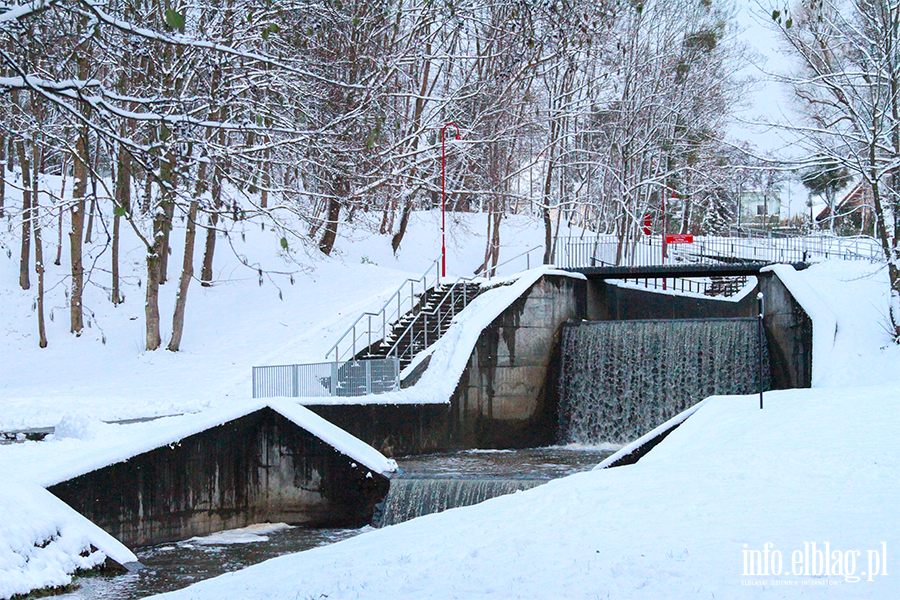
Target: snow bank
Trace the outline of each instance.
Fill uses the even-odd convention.
[[[428,598],[538,598],[658,600],[802,598],[846,598],[880,600],[897,596],[899,519],[896,503],[900,490],[900,385],[838,393],[820,389],[767,392],[765,410],[759,410],[757,396],[713,397],[636,465],[579,474],[471,507],[450,510],[372,532],[326,547],[283,557],[158,597],[167,600],[291,599],[306,598],[397,600]],[[819,577],[793,565],[794,554],[827,543],[844,558],[859,550],[852,572]],[[764,576],[744,566],[745,551],[763,551],[766,546],[782,555],[781,574]],[[886,543],[888,564],[869,578],[869,551],[881,553]]]
[[[70,584],[75,570],[87,570],[102,565],[108,557],[122,565],[137,562],[133,553],[107,533],[86,519],[50,493],[36,484],[24,482],[13,483],[7,478],[0,490],[0,598],[5,598],[43,588],[64,586]]]
[[[813,328],[812,387],[818,387],[823,383],[831,364],[831,353],[837,333],[837,318],[829,306],[823,299],[804,279],[791,265],[773,265],[768,267],[764,267],[760,272],[774,272],[795,299],[811,318]]]

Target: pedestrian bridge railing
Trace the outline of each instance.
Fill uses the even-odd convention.
[[[878,262],[883,261],[883,253],[876,240],[866,237],[846,238],[826,235],[764,238],[754,237],[695,236],[690,243],[664,243],[661,236],[645,236],[639,239],[621,242],[615,235],[579,236],[559,238],[555,254],[555,264],[562,268],[573,268],[615,266],[635,266],[699,264],[720,265],[724,263],[788,263],[811,262],[832,258]]]

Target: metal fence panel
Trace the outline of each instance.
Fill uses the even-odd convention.
[[[354,397],[400,390],[399,361],[394,357],[383,359],[253,367],[253,398],[282,397]]]
[[[870,238],[845,238],[825,236],[779,237],[739,237],[695,236],[692,244],[667,244],[664,258],[662,238],[658,236],[648,236],[635,240],[620,241],[613,235],[600,235],[592,237],[568,237],[560,238],[557,245],[555,261],[558,267],[573,268],[603,266],[645,266],[671,264],[719,264],[737,259],[765,262],[803,262],[826,258],[863,259],[875,262],[882,261],[883,257],[876,242]]]

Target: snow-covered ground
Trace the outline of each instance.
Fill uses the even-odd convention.
[[[759,411],[756,397],[714,397],[637,465],[581,474],[530,491],[371,532],[332,546],[281,558],[170,594],[169,598],[419,598],[423,597],[624,598],[735,598],[780,597],[890,598],[899,590],[898,439],[900,428],[900,349],[889,344],[882,326],[887,304],[886,274],[865,263],[829,262],[792,275],[816,315],[816,389],[767,393],[765,410]],[[14,472],[44,483],[84,467],[77,455],[128,429],[152,438],[165,421],[131,426],[105,425],[97,421],[214,409],[196,419],[249,407],[251,365],[322,361],[328,348],[361,311],[376,308],[407,277],[419,277],[437,255],[438,213],[417,214],[398,257],[393,256],[386,236],[341,241],[336,258],[301,258],[298,265],[280,258],[276,239],[251,225],[231,236],[236,253],[220,240],[217,268],[220,283],[209,290],[192,285],[182,353],[142,352],[142,263],[139,250],[130,250],[126,304],[114,309],[99,286],[88,288],[92,327],[80,338],[69,337],[63,285],[51,288],[48,306],[55,307],[48,350],[37,349],[32,293],[3,286],[0,317],[0,428],[60,425],[53,441],[0,447],[0,471],[7,481]],[[468,214],[452,224],[448,265],[453,274],[469,275],[484,257],[483,217]],[[539,223],[512,217],[504,223],[504,259],[541,242]],[[466,345],[479,320],[449,336],[432,363],[448,375],[458,367],[453,347]],[[816,556],[826,542],[839,576],[804,575],[806,555]],[[292,286],[287,275],[265,276],[260,287],[257,272],[240,265],[235,253],[267,269],[295,272]],[[0,278],[9,283],[17,273],[14,259],[0,253]],[[511,290],[499,289],[478,313],[485,318]],[[164,324],[173,304],[174,282],[163,289]],[[765,551],[770,571],[760,576],[757,563]],[[172,264],[180,264],[180,240],[175,235]],[[834,327],[821,327],[823,313],[832,316]],[[776,555],[781,557],[781,575],[772,575]],[[435,371],[435,395],[442,375]]]
[[[795,275],[814,291],[811,312],[830,311],[836,318],[837,332],[821,357],[818,343],[816,360],[828,362],[816,388],[766,393],[765,410],[759,410],[757,397],[714,397],[636,465],[575,475],[529,491],[382,529],[330,546],[274,560],[159,597],[169,600],[240,598],[648,598],[895,598],[900,590],[900,511],[900,348],[889,344],[882,326],[886,305],[886,274],[867,264],[830,262]]]
[[[185,413],[245,400],[251,395],[251,366],[325,361],[326,351],[363,311],[376,310],[408,278],[419,278],[440,254],[440,211],[414,213],[397,257],[392,254],[389,236],[373,236],[349,231],[350,239],[340,238],[332,258],[297,250],[289,260],[279,246],[279,236],[252,223],[240,224],[227,239],[219,238],[216,253],[216,285],[205,289],[194,280],[189,291],[182,351],[144,352],[143,281],[146,277],[143,250],[124,226],[122,269],[126,302],[115,308],[109,301],[109,252],[94,246],[97,267],[91,274],[85,300],[88,327],[79,339],[70,335],[66,293],[68,264],[64,247],[62,266],[47,265],[48,349],[38,349],[34,275],[31,291],[19,290],[17,252],[8,233],[0,242],[0,429],[53,426],[64,418],[119,419]],[[447,276],[471,276],[484,258],[486,215],[450,215],[447,220]],[[503,220],[501,262],[541,244],[543,232],[538,220],[514,216]],[[175,290],[183,253],[183,229],[174,230],[169,264],[170,282],[160,289],[164,345],[170,333]],[[46,262],[56,257],[56,234],[49,226],[44,232]],[[527,260],[522,256],[501,269],[501,274],[523,270]],[[203,245],[199,235],[194,264],[202,261]],[[239,258],[264,270],[261,284],[258,272],[241,264]],[[532,265],[540,261],[540,253],[531,252]]]

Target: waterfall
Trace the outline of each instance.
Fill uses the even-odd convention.
[[[565,324],[561,341],[561,361],[558,386],[560,443],[627,443],[639,437],[705,397],[717,394],[749,394],[759,390],[758,321],[752,319],[722,319],[583,322]],[[763,343],[763,386],[767,390],[770,384],[768,351]]]
[[[527,489],[546,483],[547,479],[458,479],[392,478],[390,484],[390,489],[384,501],[380,516],[376,516],[375,523],[379,527],[400,523],[421,516],[442,511],[451,508],[473,505],[495,497]]]

